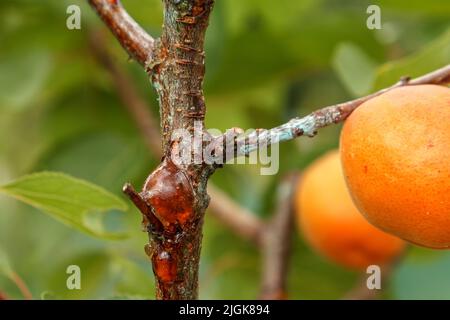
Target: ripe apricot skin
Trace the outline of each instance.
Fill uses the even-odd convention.
[[[450,248],[450,88],[434,85],[421,85],[397,88],[368,101],[356,109],[345,122],[341,135],[341,158],[346,181],[355,203],[359,209],[372,224],[387,232],[416,244],[432,248]]]
[[[363,270],[373,264],[381,265],[387,263],[400,254],[404,247],[404,243],[401,239],[385,233],[367,222],[354,205],[346,187],[341,167],[339,151],[335,150],[328,153],[315,161],[311,166],[306,169],[297,189],[295,199],[295,204],[297,219],[300,229],[308,243],[320,254],[339,264],[352,269]]]

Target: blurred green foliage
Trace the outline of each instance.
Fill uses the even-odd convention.
[[[262,0],[217,0],[207,35],[207,71],[205,89],[208,107],[207,126],[222,130],[236,126],[244,128],[272,127],[322,106],[350,99],[394,82],[402,75],[416,76],[450,62],[450,2],[446,0],[339,1],[335,0],[276,1]],[[22,0],[2,0],[0,4],[0,186],[26,174],[46,170],[63,172],[101,186],[120,197],[122,184],[128,180],[139,186],[157,163],[157,159],[148,153],[135,125],[117,97],[108,74],[95,60],[88,46],[88,34],[94,30],[106,29],[84,1]],[[123,241],[110,241],[93,238],[61,224],[33,208],[0,195],[0,289],[13,298],[23,298],[9,276],[11,269],[22,277],[36,298],[52,299],[87,298],[99,299],[154,298],[152,270],[143,250],[147,235],[140,231],[140,217],[132,207],[126,215],[108,214],[109,223],[129,232],[131,236]],[[254,298],[258,295],[260,271],[260,255],[254,247],[240,239],[208,215],[205,224],[200,280],[200,298]],[[211,179],[240,203],[262,217],[269,217],[273,209],[275,191],[281,177],[287,172],[300,170],[326,150],[337,147],[340,126],[324,128],[315,139],[302,138],[280,146],[280,172],[274,176],[261,176],[256,165],[228,165]],[[295,299],[334,299],[342,297],[353,285],[358,275],[327,262],[310,250],[296,233],[289,275],[289,297]],[[412,249],[398,267],[385,298],[450,298],[450,284],[447,277],[450,255],[444,251]],[[162,6],[159,0],[123,0],[124,5],[135,19],[155,37],[159,34],[162,21]],[[145,74],[137,64],[131,61],[110,35],[108,45],[117,62],[132,76],[134,84],[151,105],[153,114],[158,115],[156,97]],[[66,25],[66,7],[76,3],[82,8],[82,30],[67,30]],[[80,265],[82,272],[82,291],[66,289],[66,267],[72,264]],[[366,8],[371,4],[381,5],[383,29],[368,30]]]

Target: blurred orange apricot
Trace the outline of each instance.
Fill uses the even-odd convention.
[[[343,266],[354,269],[365,269],[371,264],[381,265],[387,263],[400,254],[405,244],[402,240],[386,233],[371,225],[359,212],[353,203],[345,184],[340,162],[339,151],[335,150],[330,152],[318,159],[305,171],[296,191],[295,206],[300,229],[309,244],[321,255]]]

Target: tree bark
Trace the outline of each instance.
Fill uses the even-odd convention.
[[[209,0],[164,0],[164,21],[162,37],[155,42],[150,63],[145,66],[159,97],[161,122],[163,158],[161,164],[148,178],[141,193],[137,194],[129,184],[124,190],[141,210],[144,215],[144,224],[149,234],[149,243],[145,249],[152,262],[156,280],[156,298],[161,299],[196,299],[198,295],[198,274],[204,213],[210,201],[206,191],[208,178],[214,172],[214,167],[201,162],[187,161],[175,162],[172,155],[189,153],[193,159],[204,152],[202,143],[193,145],[191,140],[184,141],[185,136],[173,136],[178,129],[191,134],[191,138],[195,135],[207,135],[204,126],[205,105],[202,88],[205,70],[204,63],[204,40],[213,1]]]
[[[92,6],[99,16],[109,28],[122,46],[132,58],[142,65],[145,65],[149,59],[149,56],[153,48],[154,43],[154,39],[142,29],[124,9],[119,0],[88,0],[89,4]]]

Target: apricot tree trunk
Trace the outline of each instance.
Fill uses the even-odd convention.
[[[209,198],[206,192],[207,180],[214,170],[212,166],[191,161],[176,163],[172,162],[172,153],[177,152],[187,152],[194,156],[202,153],[203,146],[193,144],[173,136],[175,130],[183,130],[192,134],[204,133],[205,105],[202,86],[205,71],[203,50],[205,33],[213,4],[212,0],[164,0],[164,21],[162,37],[155,42],[150,65],[146,65],[152,83],[158,94],[160,107],[163,156],[163,162],[148,178],[141,196],[151,208],[150,215],[154,215],[158,221],[148,224],[149,243],[145,250],[151,259],[156,280],[156,298],[161,299],[195,299],[198,295],[198,274],[204,214],[209,202]]]

